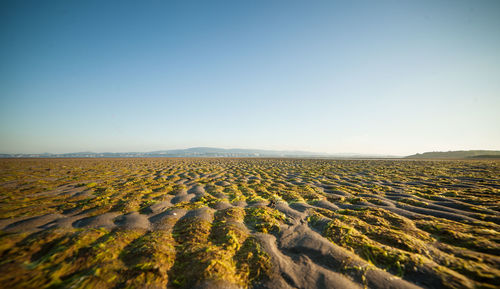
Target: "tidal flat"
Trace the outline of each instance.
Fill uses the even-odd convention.
[[[500,160],[369,160],[178,158],[122,158],[118,159],[0,159],[0,288],[313,288],[499,288],[500,281]]]

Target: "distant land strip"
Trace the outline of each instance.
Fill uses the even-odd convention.
[[[145,152],[106,152],[102,153],[88,152],[65,153],[57,154],[52,153],[30,154],[0,154],[0,158],[119,158],[142,157],[217,157],[240,158],[258,158],[273,157],[284,158],[401,158],[401,156],[360,154],[353,153],[333,154],[322,153],[302,151],[288,151],[270,150],[248,149],[231,149],[204,147],[194,147],[194,148]]]
[[[267,157],[274,158],[321,158],[344,159],[371,159],[375,158],[380,159],[500,159],[500,151],[496,150],[469,150],[438,152],[431,152],[419,153],[408,156],[366,154],[346,153],[336,154],[320,153],[304,151],[288,151],[270,150],[248,149],[231,149],[204,147],[195,147],[194,148],[143,152],[106,152],[102,153],[88,152],[62,153],[58,154],[54,153],[26,154],[0,154],[0,158],[132,158],[155,157],[200,157],[215,158],[219,157],[234,158],[263,158]]]
[[[427,152],[420,154],[411,155],[404,158],[415,159],[483,159],[496,158],[500,158],[500,151],[494,150],[470,150],[464,151],[466,150],[460,151],[434,152]]]

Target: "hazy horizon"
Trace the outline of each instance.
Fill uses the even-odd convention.
[[[500,150],[500,1],[323,1],[313,2],[291,1],[219,1],[127,2],[3,1],[0,5],[0,61],[0,153],[142,152],[197,147],[239,148],[275,150],[294,150],[329,153],[353,153],[403,156],[430,151],[475,150]]]
[[[113,154],[128,153],[136,153],[140,154],[157,152],[174,151],[181,151],[193,149],[213,149],[236,150],[262,151],[295,153],[304,153],[310,155],[325,155],[325,157],[332,156],[332,157],[336,156],[349,155],[353,156],[357,155],[371,157],[406,157],[412,155],[426,153],[445,152],[451,152],[450,150],[436,151],[421,151],[408,154],[388,154],[370,153],[348,152],[325,152],[317,151],[295,150],[266,149],[242,147],[218,147],[203,146],[199,147],[193,147],[177,148],[143,151],[78,151],[56,152],[42,152],[20,153],[8,153],[0,152],[0,154],[5,154],[16,155],[20,154],[29,155],[35,155],[52,154],[56,155],[69,154],[80,154],[87,153],[104,154],[109,153]],[[454,152],[463,151],[500,151],[500,150],[484,150],[478,149],[476,150],[454,150]]]
[[[337,152],[331,153],[318,151],[296,150],[272,149],[268,149],[245,147],[225,147],[203,146],[198,146],[194,147],[181,147],[164,149],[141,151],[92,151],[88,150],[78,151],[51,152],[39,152],[19,153],[13,152],[15,153],[7,153],[10,154],[42,154],[46,153],[53,154],[79,153],[145,153],[158,151],[179,150],[184,150],[198,148],[220,149],[235,150],[258,150],[281,151],[287,151],[292,152],[297,151],[310,153],[327,154],[363,154],[365,153],[351,152]],[[373,154],[376,155],[388,155],[386,154]],[[0,154],[5,153],[0,151]]]

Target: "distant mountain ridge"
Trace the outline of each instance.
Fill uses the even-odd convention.
[[[459,151],[435,152],[427,152],[419,154],[419,153],[405,157],[405,158],[416,159],[472,159],[495,158],[500,158],[500,151],[492,150],[469,150],[465,151],[461,150]]]
[[[48,153],[36,154],[0,154],[0,158],[107,158],[120,157],[124,158],[129,157],[271,157],[296,158],[300,157],[309,158],[397,158],[397,156],[375,155],[349,153],[335,154],[320,153],[303,151],[290,151],[272,150],[250,149],[230,149],[207,147],[193,147],[193,148],[169,150],[164,150],[148,152],[128,152],[120,153],[106,152],[102,153],[86,152],[67,153],[57,154]]]

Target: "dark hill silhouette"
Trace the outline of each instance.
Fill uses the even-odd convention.
[[[500,158],[500,151],[490,150],[469,150],[465,151],[461,150],[461,151],[434,152],[427,152],[420,154],[419,153],[412,155],[406,157],[406,158],[417,159],[468,159],[473,158],[473,159],[496,158]]]

